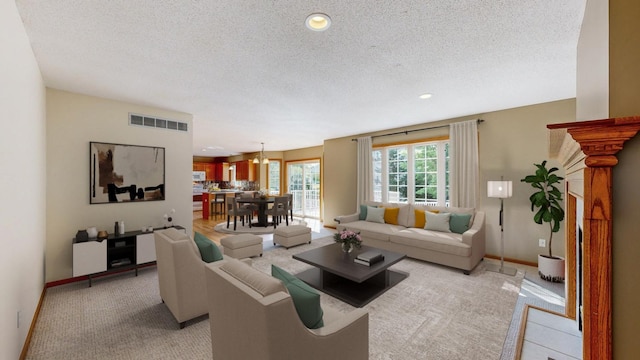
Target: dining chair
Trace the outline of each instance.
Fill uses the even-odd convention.
[[[291,221],[293,221],[293,194],[289,193],[287,193],[284,195],[288,197],[288,207],[290,215]]]
[[[240,216],[242,220],[242,225],[245,226],[245,217],[249,218],[248,219],[250,229],[252,224],[251,221],[252,211],[242,208],[238,206],[237,200],[234,196],[227,205],[227,228],[229,228],[230,222],[230,217],[233,216],[234,218],[234,232],[237,227],[237,217]]]
[[[214,199],[213,200],[210,205],[210,206],[214,207],[213,208],[212,214],[216,219],[218,214],[219,215],[224,216],[225,212],[226,204],[226,194],[224,193],[215,193]]]
[[[238,206],[242,209],[246,209],[250,211],[251,211],[250,219],[252,220],[253,218],[254,213],[256,213],[259,209],[258,205],[250,203],[245,203],[247,204],[242,204]],[[255,193],[240,193],[236,194],[236,198],[254,198],[257,192],[253,192]]]
[[[289,215],[291,219],[292,222],[293,220],[293,194],[289,193],[286,193],[282,195],[287,197],[287,202]],[[285,216],[287,216],[286,214]]]
[[[266,214],[272,216],[272,221],[275,229],[281,221],[282,215],[286,220],[286,225],[289,226],[288,213],[288,196],[281,196],[279,197],[275,197],[273,207],[267,210],[266,209]]]

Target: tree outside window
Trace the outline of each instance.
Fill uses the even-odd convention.
[[[268,170],[268,181],[267,179],[268,186],[268,190],[270,195],[280,195],[281,193],[280,189],[281,179],[281,165],[279,160],[270,160],[268,166],[267,164]]]
[[[374,201],[408,203],[422,203],[434,205],[447,205],[449,198],[449,153],[448,141],[435,141],[401,146],[394,146],[372,151]]]

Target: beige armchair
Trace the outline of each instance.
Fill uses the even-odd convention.
[[[159,289],[161,298],[177,321],[182,329],[187,321],[208,313],[208,307],[204,266],[208,264],[202,260],[199,249],[193,239],[184,232],[173,228],[169,228],[154,232]]]
[[[160,295],[163,301],[180,325],[183,329],[186,321],[204,315],[208,313],[204,272],[205,261],[203,262],[196,244],[187,234],[174,228],[170,228],[154,232],[157,260],[157,267]]]
[[[342,359],[368,359],[368,312],[362,309],[356,309],[348,313],[342,313],[324,306],[324,327],[311,330],[304,326],[297,313],[290,295],[281,281],[233,259],[207,264],[205,271],[207,284],[213,358],[229,360],[238,359],[303,359],[307,360]]]

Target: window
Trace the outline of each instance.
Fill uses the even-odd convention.
[[[420,203],[434,205],[448,205],[449,199],[449,145],[448,140],[402,145],[397,145],[375,149],[372,153],[373,181],[374,201],[405,203]]]
[[[267,166],[268,170],[268,177],[267,181],[268,187],[268,191],[270,195],[280,195],[281,164],[279,160],[272,160],[272,158]]]

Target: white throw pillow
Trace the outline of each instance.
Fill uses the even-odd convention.
[[[373,222],[381,223],[385,224],[384,217],[385,208],[380,208],[368,206],[367,209],[367,214],[366,221]]]
[[[437,214],[429,212],[430,211],[425,211],[426,223],[424,229],[427,230],[431,230],[445,232],[451,232],[449,223],[450,221],[450,213],[441,213]]]

